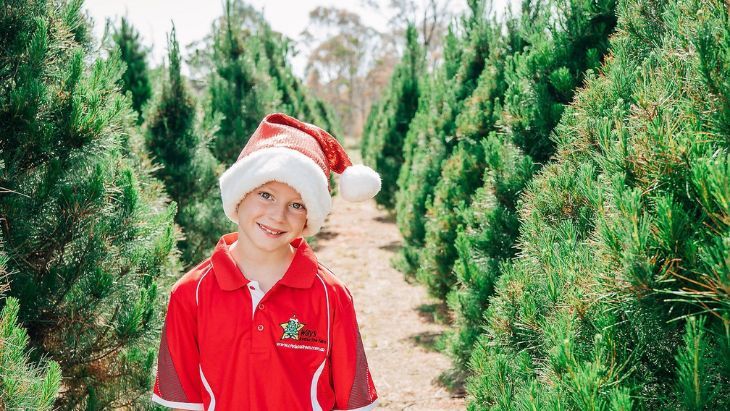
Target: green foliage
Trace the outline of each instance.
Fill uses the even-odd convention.
[[[434,190],[432,203],[427,204],[425,246],[419,257],[420,261],[416,276],[427,285],[431,294],[444,301],[457,280],[451,270],[457,255],[455,244],[457,228],[464,223],[462,216],[457,210],[469,205],[471,196],[482,181],[485,165],[485,156],[481,141],[494,127],[501,110],[500,100],[504,94],[506,87],[504,79],[505,58],[512,52],[506,49],[498,32],[494,28],[490,36],[491,45],[485,67],[477,80],[477,87],[464,103],[461,111],[456,118],[456,137],[462,150],[455,149],[442,165],[439,178]]]
[[[433,200],[433,191],[441,172],[442,164],[456,145],[455,132],[457,115],[461,110],[465,100],[476,87],[476,82],[484,67],[490,49],[492,30],[483,13],[483,6],[472,8],[472,14],[461,23],[465,31],[462,38],[457,37],[452,26],[445,41],[446,46],[444,53],[446,63],[435,72],[432,77],[424,81],[429,83],[419,99],[418,109],[409,127],[404,146],[404,162],[398,177],[396,199],[397,222],[404,239],[398,266],[406,275],[414,275],[419,264],[419,255],[425,241],[426,211]]]
[[[279,107],[281,96],[276,84],[269,74],[271,63],[266,54],[262,38],[257,36],[244,25],[244,21],[247,17],[241,10],[256,15],[258,24],[265,24],[255,11],[238,0],[226,0],[226,16],[214,27],[212,51],[213,72],[209,79],[208,95],[209,100],[207,113],[210,121],[218,116],[220,122],[210,149],[218,161],[225,165],[233,164],[248,140],[264,116]]]
[[[152,92],[146,60],[148,52],[142,45],[139,32],[129,23],[125,17],[122,16],[120,26],[114,30],[112,37],[118,48],[120,53],[121,60],[125,63],[126,67],[121,78],[122,91],[131,93],[133,109],[138,113],[138,124],[142,123],[143,106],[150,99]]]
[[[425,242],[425,247],[420,256],[420,265],[416,273],[416,277],[427,286],[432,295],[444,299],[455,283],[451,274],[451,265],[456,257],[456,251],[454,244],[456,237],[456,229],[462,222],[460,216],[455,210],[466,206],[471,195],[470,188],[478,186],[484,166],[484,155],[481,144],[475,144],[467,140],[462,140],[444,163],[441,176],[436,187],[434,195],[434,201],[428,208]]]
[[[724,123],[726,96],[720,87],[712,87],[715,72],[702,69],[705,54],[724,56],[727,14],[724,3],[687,0],[672,3],[627,1],[617,3],[618,28],[611,40],[611,54],[597,75],[591,73],[554,131],[555,161],[545,166],[527,185],[518,210],[521,222],[517,256],[500,264],[501,273],[485,313],[484,332],[475,345],[470,364],[475,376],[468,381],[469,409],[518,408],[530,403],[546,409],[728,409],[730,392],[727,362],[730,321],[728,306],[727,240],[730,226],[724,198],[728,198],[727,176],[728,138]],[[697,47],[710,26],[721,41]]]
[[[312,94],[305,89],[300,79],[294,75],[288,60],[290,49],[290,40],[279,33],[273,31],[269,25],[262,21],[256,35],[260,40],[267,59],[269,63],[268,74],[281,94],[281,99],[278,110],[302,120],[315,124],[324,129],[330,131],[333,135],[338,134],[339,127],[332,119],[327,107]]]
[[[422,48],[419,42],[417,30],[413,25],[409,25],[406,32],[406,49],[401,61],[395,68],[389,84],[381,100],[372,107],[364,130],[361,151],[365,163],[371,165],[380,174],[382,181],[382,188],[375,201],[391,210],[395,207],[395,194],[397,187],[396,183],[403,160],[403,144],[411,121],[417,109],[419,94],[419,81],[424,72],[425,58]]]
[[[0,317],[0,408],[11,410],[19,409],[46,410],[51,410],[60,386],[61,374],[58,363],[51,361],[41,367],[30,363],[26,350],[28,343],[28,335],[24,328],[17,324],[19,307],[18,299],[10,297],[2,299],[3,307]],[[4,282],[8,274],[5,270],[8,258],[0,251],[0,278]],[[0,292],[5,293],[7,285],[3,283],[0,287]]]
[[[517,197],[539,166],[553,154],[553,143],[549,138],[567,103],[572,100],[574,91],[583,81],[584,71],[597,67],[608,46],[608,37],[615,24],[614,1],[597,2],[560,1],[557,15],[548,6],[554,3],[524,2],[521,24],[507,23],[508,27],[519,31],[524,49],[494,63],[492,71],[502,73],[497,84],[493,78],[484,78],[489,89],[491,115],[465,117],[462,128],[473,133],[476,138],[483,138],[492,128],[499,131],[486,142],[490,158],[484,170],[484,187],[471,199],[472,205],[460,217],[452,203],[432,212],[439,220],[450,214],[455,222],[452,226],[435,227],[435,232],[456,231],[460,223],[474,224],[461,230],[461,238],[455,243],[455,233],[447,237],[437,233],[435,245],[427,243],[421,267],[429,269],[430,273],[450,286],[439,295],[454,290],[448,300],[456,315],[457,328],[450,347],[458,368],[465,368],[483,324],[481,313],[486,309],[503,262],[513,257],[516,249],[514,244],[520,225],[516,215]],[[491,105],[499,105],[501,98],[504,102],[496,113]],[[430,263],[434,258],[438,255],[439,264]],[[469,186],[468,191],[473,192],[477,186]],[[513,39],[517,37],[508,34],[507,39]]]
[[[11,297],[4,300],[4,306],[0,315],[0,378],[0,408],[10,410],[18,409],[51,410],[59,389],[61,381],[61,371],[58,363],[51,361],[43,367],[38,367],[30,364],[25,349],[28,343],[28,336],[25,330],[17,325],[19,306],[18,300]]]
[[[501,275],[502,263],[516,255],[515,241],[519,231],[519,222],[517,214],[518,197],[535,171],[535,164],[512,144],[503,142],[496,133],[492,133],[483,142],[486,155],[484,180],[482,185],[471,198],[471,203],[459,212],[464,224],[458,230],[455,241],[457,256],[453,269],[458,284],[448,297],[449,306],[455,314],[455,331],[449,345],[456,367],[463,370],[467,368],[473,345],[482,331],[484,312],[493,293],[497,278]]]
[[[450,96],[446,92],[446,82],[444,70],[437,70],[433,78],[425,79],[429,84],[419,100],[419,108],[410,125],[404,144],[404,163],[401,167],[397,183],[398,187],[396,194],[396,220],[404,240],[400,255],[398,269],[408,276],[414,275],[419,263],[419,254],[425,235],[425,214],[429,191],[427,182],[432,184],[438,179],[441,160],[447,156],[445,142],[432,132],[443,128],[445,121],[450,115],[442,114],[441,109],[448,111],[451,104],[444,100]]]
[[[89,30],[80,12],[81,1],[63,2],[21,1],[6,5],[0,17],[2,39],[0,81],[0,161],[6,167],[0,171],[0,218],[6,244],[11,295],[20,301],[19,320],[27,329],[34,362],[44,355],[59,363],[65,383],[56,405],[60,409],[134,407],[147,404],[162,303],[158,295],[158,281],[173,270],[176,260],[172,254],[175,240],[173,226],[174,206],[168,206],[160,183],[151,177],[149,163],[141,149],[130,99],[119,93],[118,84],[125,68],[115,53],[107,59],[88,60],[89,44],[79,43]]]
[[[165,183],[167,194],[177,203],[178,209],[175,220],[183,230],[184,238],[179,245],[185,267],[190,267],[197,264],[208,256],[221,234],[231,230],[231,224],[220,209],[220,194],[218,184],[218,176],[223,172],[222,168],[206,145],[213,137],[213,127],[205,122],[197,112],[196,104],[180,71],[180,54],[174,26],[168,41],[168,56],[169,66],[160,91],[152,103],[146,115],[146,143],[151,154],[162,167],[155,171],[156,176]]]
[[[678,387],[680,391],[679,396],[686,410],[703,410],[711,399],[709,394],[710,386],[707,370],[707,342],[704,336],[705,332],[705,318],[690,317],[686,322],[684,340],[684,345],[675,356],[678,368]]]

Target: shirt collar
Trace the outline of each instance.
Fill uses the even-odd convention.
[[[238,232],[233,232],[222,236],[216,246],[211,258],[214,274],[221,289],[228,291],[237,289],[248,284],[249,280],[242,273],[230,252],[229,247],[238,239]],[[318,267],[316,257],[304,238],[299,237],[289,243],[296,249],[294,257],[283,277],[278,281],[283,285],[296,288],[309,288],[313,283]]]

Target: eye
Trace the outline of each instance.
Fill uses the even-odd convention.
[[[262,191],[258,193],[261,197],[265,199],[269,199],[271,198],[271,194],[267,192],[263,191]]]
[[[303,204],[299,203],[292,203],[292,207],[298,210],[305,210],[306,208]]]

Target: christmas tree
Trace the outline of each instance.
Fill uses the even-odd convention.
[[[470,409],[517,408],[558,409],[727,409],[729,404],[730,300],[727,295],[730,216],[727,200],[730,174],[727,119],[729,91],[726,74],[730,64],[730,29],[727,6],[720,1],[645,2],[628,0],[617,4],[618,26],[610,44],[610,55],[598,72],[587,75],[586,84],[566,110],[554,132],[555,156],[526,187],[518,212],[522,223],[517,243],[520,251],[513,260],[504,261],[485,315],[484,331],[470,360],[474,376],[468,384]]]
[[[224,215],[220,206],[220,194],[217,177],[224,171],[206,145],[213,137],[214,128],[199,115],[192,95],[181,72],[181,58],[174,27],[168,41],[168,63],[167,74],[162,81],[161,90],[155,98],[146,114],[146,141],[149,152],[161,166],[155,173],[165,184],[167,194],[179,205],[175,220],[183,230],[184,238],[179,245],[185,267],[191,267],[206,258],[222,234],[234,228]]]
[[[17,324],[19,305],[17,298],[1,298],[0,303],[3,307],[0,316],[0,409],[29,409],[42,411],[51,410],[60,386],[61,376],[60,368],[56,362],[50,362],[43,368],[30,363],[27,352],[28,336],[24,328]],[[7,262],[7,258],[0,248],[0,281],[5,281],[8,274],[5,269]],[[1,284],[0,293],[4,294],[7,290],[7,284]]]
[[[139,32],[129,23],[125,17],[122,17],[119,27],[114,30],[112,37],[119,50],[120,56],[126,67],[124,73],[121,78],[122,91],[131,93],[132,99],[132,105],[134,109],[138,114],[138,123],[142,124],[142,119],[143,107],[152,95],[152,88],[150,82],[146,59],[148,52],[141,43]]]
[[[477,79],[484,68],[489,51],[488,39],[490,27],[485,17],[485,1],[469,1],[470,11],[458,27],[451,27],[445,41],[444,63],[428,80],[418,104],[418,109],[409,127],[404,146],[404,162],[397,181],[396,212],[398,226],[405,240],[397,267],[407,275],[414,275],[419,264],[419,255],[425,241],[426,211],[433,200],[433,190],[440,175],[441,165],[456,145],[455,132],[457,114],[461,111],[465,100],[475,89]],[[457,30],[463,30],[462,37],[458,35]]]
[[[234,163],[248,139],[265,115],[276,110],[280,103],[281,96],[276,84],[269,75],[270,64],[261,40],[255,33],[263,19],[257,11],[238,0],[226,0],[226,15],[214,26],[212,62],[213,70],[209,79],[208,116],[212,119],[217,117],[219,123],[211,148],[218,161],[227,166]]]
[[[118,85],[125,68],[117,54],[105,59],[90,57],[90,28],[81,13],[82,1],[50,2],[37,0],[7,2],[0,17],[0,60],[4,62],[0,69],[0,160],[5,166],[0,177],[0,186],[6,190],[0,197],[0,212],[10,284],[9,294],[20,301],[18,320],[27,328],[33,362],[44,356],[58,362],[65,381],[56,405],[59,409],[137,407],[147,404],[163,304],[159,297],[158,281],[175,270],[173,217],[176,209],[168,204],[161,184],[150,176],[149,163],[143,151],[130,99],[121,94]]]
[[[496,280],[500,275],[500,263],[516,254],[515,240],[520,226],[516,213],[518,196],[532,176],[553,153],[554,145],[550,137],[566,106],[572,99],[576,89],[582,85],[585,72],[596,68],[608,49],[608,37],[615,28],[615,1],[591,2],[557,1],[524,3],[531,8],[522,10],[522,15],[533,16],[514,24],[523,39],[521,49],[507,58],[504,65],[495,68],[503,73],[506,88],[503,92],[501,109],[489,123],[476,116],[464,116],[462,126],[466,130],[490,127],[491,133],[484,142],[488,158],[482,170],[481,187],[465,206],[455,204],[462,199],[461,192],[449,187],[447,178],[441,178],[440,186],[447,196],[436,196],[434,203],[443,203],[442,208],[432,210],[435,223],[452,217],[455,222],[426,236],[437,240],[428,242],[426,256],[438,255],[438,258],[428,258],[422,266],[432,268],[431,277],[449,285],[449,303],[456,316],[456,335],[452,338],[450,347],[459,368],[466,369],[473,345],[483,326],[483,312],[486,308]],[[551,4],[559,5],[560,14],[552,13]],[[462,191],[473,191],[476,186],[469,186]],[[451,175],[464,174],[457,168]],[[450,171],[444,166],[444,176]]]
[[[419,89],[419,83],[425,69],[425,57],[418,38],[418,33],[414,25],[408,25],[406,32],[406,42],[405,51],[401,61],[395,68],[389,84],[381,100],[372,108],[364,129],[361,146],[361,152],[365,163],[371,165],[380,174],[382,181],[382,189],[376,197],[376,202],[392,210],[395,206],[395,194],[397,187],[397,180],[403,160],[403,144],[410,123],[418,107]]]

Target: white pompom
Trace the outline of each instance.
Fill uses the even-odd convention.
[[[364,201],[374,197],[381,190],[381,180],[379,174],[371,168],[364,165],[358,164],[346,168],[344,172],[340,175],[339,184],[341,194],[344,199],[351,202],[355,202]]]

